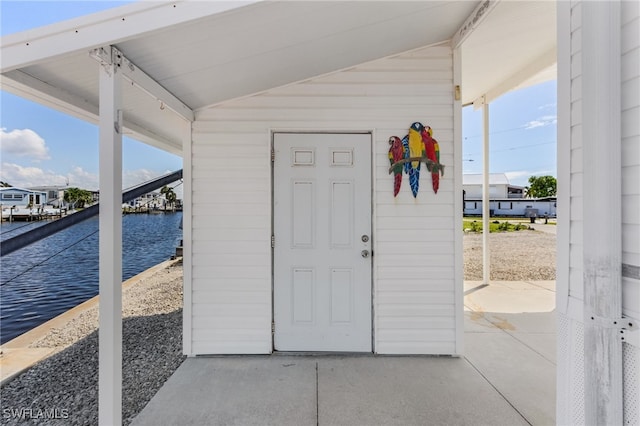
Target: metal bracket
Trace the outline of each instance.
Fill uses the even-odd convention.
[[[102,47],[91,50],[89,53],[91,57],[97,61],[102,65],[111,65],[112,61],[111,52],[103,47]]]
[[[638,330],[638,322],[631,318],[619,317],[621,318],[610,318],[600,317],[596,315],[590,315],[586,318],[590,323],[603,328],[607,328],[620,331],[620,340],[640,348],[640,330]]]
[[[94,49],[89,52],[89,55],[99,63],[106,70],[109,75],[111,74],[112,67],[115,63],[116,67],[120,67],[122,63],[123,57],[122,53],[113,46],[109,46],[107,47],[102,47]]]
[[[632,331],[638,328],[636,321],[630,318],[621,317],[619,318],[609,318],[601,317],[594,315],[587,316],[591,323],[603,328],[607,328]]]
[[[631,330],[627,329],[621,329],[620,332],[620,339],[624,342],[632,345],[636,347],[636,348],[640,348],[640,330],[636,329]]]
[[[640,348],[640,331],[638,328],[638,324],[636,320],[627,317],[613,318],[608,318],[591,315],[586,318],[590,323],[603,328],[619,330],[620,340],[624,342]]]

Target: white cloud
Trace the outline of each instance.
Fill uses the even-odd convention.
[[[77,187],[89,190],[99,190],[99,178],[98,174],[87,171],[81,167],[77,166],[73,168],[65,175],[53,171],[47,170],[37,167],[30,167],[8,162],[3,162],[0,168],[0,181],[6,182],[17,187],[52,186],[64,186],[68,184],[71,187]],[[123,188],[129,188],[156,178],[169,172],[169,171],[158,172],[146,169],[123,170]],[[170,185],[175,189],[178,198],[182,198],[182,186],[175,183]]]
[[[46,160],[50,158],[49,154],[49,150],[45,143],[45,140],[32,130],[28,129],[15,129],[9,132],[6,131],[6,128],[2,128],[0,135],[0,146],[3,155],[12,155],[20,157],[28,157],[35,161]]]
[[[538,118],[525,124],[524,128],[528,130],[539,127],[545,127],[551,125],[557,124],[557,115],[547,115]]]
[[[155,178],[163,174],[156,171],[153,171],[142,168],[144,169],[126,170],[123,171],[123,188],[130,188],[139,185]]]
[[[85,171],[82,167],[76,166],[68,173],[67,178],[68,178],[67,182],[70,187],[77,187],[82,189],[91,190],[98,190],[99,186],[99,179],[98,174]]]
[[[36,167],[25,167],[17,164],[4,162],[2,165],[0,171],[0,180],[1,180],[17,187],[26,187],[46,185],[64,185],[66,178],[62,175]]]
[[[547,103],[549,104],[545,104],[538,107],[539,110],[552,109],[556,109],[557,105],[556,103]]]
[[[24,166],[13,163],[5,162],[1,164],[0,175],[0,180],[17,187],[50,186],[63,186],[67,185],[90,190],[94,190],[98,188],[98,175],[86,171],[80,167],[75,167],[66,175],[37,167]]]

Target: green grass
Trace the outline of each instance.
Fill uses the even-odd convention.
[[[494,220],[489,222],[489,232],[512,232],[530,229],[527,221],[518,220],[513,223],[509,221],[500,221]],[[483,224],[482,219],[476,220],[471,220],[467,219],[463,221],[463,230],[469,230],[466,232],[478,232],[478,233],[483,231]]]

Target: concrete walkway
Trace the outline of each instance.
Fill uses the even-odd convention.
[[[458,425],[555,425],[555,282],[496,282],[484,287],[479,282],[465,282],[465,358],[411,356],[407,357],[330,355],[322,356],[298,356],[286,355],[188,358],[136,418],[132,425]]]

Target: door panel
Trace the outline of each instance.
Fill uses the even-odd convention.
[[[371,352],[371,257],[362,255],[363,250],[371,251],[371,136],[367,134],[308,134],[276,133],[274,137],[274,233],[275,237],[274,260],[274,291],[275,349],[283,351],[346,351]]]
[[[331,236],[330,245],[332,249],[345,248],[349,248],[353,246],[353,221],[354,217],[353,213],[353,182],[349,181],[333,181],[330,186],[331,194],[330,230]]]
[[[314,181],[294,180],[292,183],[292,193],[291,202],[292,206],[291,219],[291,224],[292,248],[301,249],[311,249],[314,247],[315,223],[314,217],[316,208],[315,201]]]

